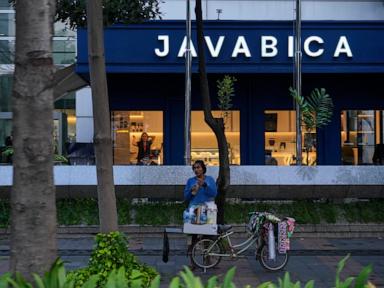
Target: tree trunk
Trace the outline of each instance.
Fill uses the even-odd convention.
[[[88,48],[93,107],[94,131],[94,144],[96,160],[98,200],[100,227],[100,233],[106,233],[118,230],[115,190],[113,176],[113,169],[112,146],[110,121],[110,117],[108,93],[105,64],[104,49],[103,22],[102,0],[87,0]]]
[[[49,269],[57,256],[55,191],[53,171],[53,92],[54,68],[52,54],[52,41],[55,10],[55,0],[18,0],[16,4],[16,32],[15,69],[12,96],[14,149],[13,164],[13,184],[11,196],[11,213],[10,270],[14,272],[18,271],[30,280],[32,272],[41,274]]]
[[[225,134],[225,128],[223,118],[214,118],[211,111],[211,105],[209,91],[209,87],[206,70],[204,45],[203,22],[201,4],[201,0],[196,0],[195,12],[196,16],[198,51],[199,76],[200,80],[200,91],[202,99],[205,121],[215,134],[217,140],[219,151],[219,174],[217,180],[218,195],[216,198],[216,203],[218,207],[218,211],[217,220],[218,224],[224,224],[224,206],[226,197],[226,193],[230,184],[230,170],[229,163],[228,146]]]

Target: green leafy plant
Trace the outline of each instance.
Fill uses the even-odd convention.
[[[75,287],[80,287],[93,275],[98,275],[98,281],[97,285],[100,287],[108,283],[108,275],[115,279],[109,281],[116,281],[120,274],[124,271],[124,274],[127,279],[128,286],[124,287],[147,287],[150,283],[158,274],[154,269],[144,264],[140,264],[137,259],[132,253],[128,252],[128,244],[124,235],[118,232],[111,232],[107,234],[98,233],[95,239],[96,244],[91,256],[87,267],[69,273],[68,278],[74,281]],[[118,270],[123,267],[125,270]],[[114,270],[119,272],[111,272]]]
[[[234,97],[235,93],[234,84],[237,80],[236,78],[228,75],[225,75],[223,79],[221,80],[217,80],[217,84],[218,94],[217,93],[219,103],[218,104],[219,109],[222,111],[222,116],[224,120],[225,124],[230,112],[229,110],[232,108],[232,98]]]
[[[317,88],[311,92],[309,97],[304,97],[298,94],[296,90],[290,87],[289,90],[291,95],[299,106],[301,111],[301,118],[303,122],[306,132],[304,135],[304,144],[307,154],[307,164],[308,160],[309,152],[314,145],[314,139],[311,132],[313,132],[317,128],[322,128],[329,124],[331,121],[333,113],[333,103],[332,99],[329,95],[324,88],[319,89]]]
[[[2,159],[4,159],[3,161],[7,162],[12,161],[9,159],[11,159],[14,153],[14,151],[13,147],[8,147],[2,152],[1,153]],[[65,156],[57,154],[54,154],[53,156],[53,160],[56,162],[60,162],[64,164],[68,164],[69,162],[67,158]]]
[[[57,154],[54,154],[54,161],[56,162],[60,162],[64,164],[69,164],[69,162],[67,158],[65,156]]]
[[[6,147],[0,154],[1,157],[0,158],[1,162],[7,163],[11,163],[12,161],[12,157],[14,153],[14,149],[11,147]]]
[[[347,277],[344,281],[340,279],[340,275],[344,267],[346,262],[350,256],[349,254],[345,257],[338,263],[336,273],[335,288],[345,288],[349,287],[362,288],[367,287],[368,282],[368,278],[372,271],[372,266],[370,265],[364,267],[357,277],[358,278],[352,277]],[[352,286],[352,284],[354,280],[356,280],[354,286]]]
[[[159,7],[159,0],[145,0],[147,1],[139,0],[104,0],[103,5],[104,9],[103,13],[104,25],[108,25],[120,23],[126,24],[135,23],[140,23],[146,20],[161,18],[161,13]],[[69,24],[72,29],[78,27],[85,27],[86,23],[85,0],[76,1],[74,0],[57,0],[57,10],[56,19]]]

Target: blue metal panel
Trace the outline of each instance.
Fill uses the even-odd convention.
[[[168,165],[183,165],[184,163],[184,110],[184,102],[182,97],[178,98],[168,97],[167,104],[164,117],[165,121],[164,146],[164,151],[165,163]]]
[[[225,37],[218,57],[212,57],[207,48],[207,71],[211,73],[291,73],[293,69],[293,58],[288,56],[288,37],[293,35],[292,21],[207,21],[205,25],[205,34],[210,37],[215,48],[220,35]],[[312,51],[325,50],[319,57],[309,57],[303,47],[303,73],[343,73],[384,72],[384,22],[376,21],[355,22],[337,21],[303,22],[302,38],[304,43],[309,36],[320,36],[324,43],[311,42],[308,49]],[[185,21],[154,21],[141,24],[124,26],[120,25],[105,28],[105,49],[107,73],[184,73],[184,57],[177,57],[185,32]],[[77,69],[78,73],[88,73],[87,37],[85,29],[78,29],[78,56]],[[271,57],[261,57],[261,36],[273,36],[277,41],[276,47],[278,55]],[[346,37],[353,57],[347,57],[347,53],[342,53],[337,57],[333,56],[342,35]],[[231,56],[238,40],[241,35],[248,46],[251,57],[245,57],[245,53],[241,53],[235,57]],[[158,39],[158,35],[167,35],[169,39],[169,53],[163,57],[157,56],[155,52],[156,47],[162,49],[162,41]],[[193,71],[197,71],[196,60],[194,58]],[[197,47],[195,39],[193,46]]]

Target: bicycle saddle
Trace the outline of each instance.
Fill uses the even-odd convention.
[[[218,233],[224,233],[232,229],[232,225],[220,225],[219,223],[218,228]]]

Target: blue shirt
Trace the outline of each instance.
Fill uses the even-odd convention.
[[[207,184],[206,187],[201,186],[196,194],[197,195],[192,195],[191,190],[194,185],[198,182],[196,177],[189,178],[186,184],[184,191],[184,199],[189,202],[189,206],[194,205],[198,205],[209,201],[213,201],[215,196],[217,195],[217,189],[215,181],[211,176],[205,176],[205,183]]]

